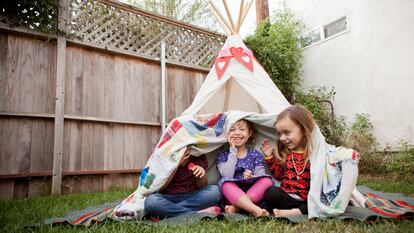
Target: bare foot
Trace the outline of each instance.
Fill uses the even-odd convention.
[[[197,211],[199,213],[204,213],[219,214],[221,211],[222,210],[218,207],[216,206],[213,206]]]
[[[274,212],[275,217],[285,217],[294,216],[298,216],[302,215],[302,212],[297,208],[293,209],[283,210],[277,209],[273,209],[273,214]]]
[[[257,208],[257,210],[255,210],[252,214],[256,217],[270,216],[269,215],[269,214],[267,210],[265,209]]]
[[[225,213],[229,214],[233,214],[239,211],[238,210],[234,205],[226,205],[225,208]]]

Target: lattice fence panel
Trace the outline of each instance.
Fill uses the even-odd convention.
[[[152,17],[148,14],[140,14],[138,10],[131,10],[125,9],[97,0],[70,0],[70,4],[69,21],[67,31],[72,38],[84,42],[95,43],[101,46],[115,50],[121,50],[152,58],[160,58],[160,44],[163,39],[166,43],[166,59],[171,62],[185,64],[190,66],[206,68],[210,67],[219,50],[223,45],[225,38],[217,34],[209,33],[203,33],[203,30],[198,30],[165,21],[156,17]]]

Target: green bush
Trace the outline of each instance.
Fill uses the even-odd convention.
[[[366,156],[374,153],[377,151],[378,145],[377,141],[373,133],[373,126],[369,118],[368,114],[363,113],[361,114],[356,114],[354,122],[351,126],[347,133],[346,145],[358,151],[362,156]]]
[[[409,173],[414,174],[414,145],[412,145],[405,141],[401,141],[403,142],[400,142],[400,149],[397,153],[393,154],[390,157],[386,162],[385,167],[385,171],[389,173],[394,173],[402,175],[411,174]]]
[[[327,142],[334,145],[342,145],[344,141],[346,126],[344,118],[335,116],[334,109],[332,103],[335,93],[334,89],[329,90],[325,87],[313,87],[307,92],[297,92],[295,96],[295,103],[298,103],[306,107],[314,116],[315,120],[319,127]]]
[[[2,23],[8,24],[12,27],[26,27],[30,29],[47,33],[52,33],[56,32],[57,24],[57,19],[58,9],[57,11],[58,1],[56,0],[17,0],[13,1],[2,1],[0,4],[0,18]]]
[[[292,96],[296,93],[300,86],[300,80],[299,76],[302,63],[302,51],[299,45],[303,28],[303,23],[295,19],[292,13],[288,11],[277,12],[274,19],[274,23],[270,23],[269,20],[265,21],[257,27],[255,34],[245,39],[246,45],[250,48],[276,85],[288,100],[288,101],[292,101]]]
[[[362,174],[368,174],[376,176],[377,175],[386,173],[385,172],[385,168],[386,160],[383,154],[377,153],[379,154],[361,154],[358,167],[359,167],[359,172]]]
[[[389,155],[386,153],[377,153],[377,146],[378,144],[372,132],[373,126],[369,118],[369,114],[356,114],[355,119],[350,128],[347,129],[346,138],[344,145],[345,145],[358,151],[361,155],[359,163],[359,169],[362,174],[371,174],[375,175],[380,174],[385,172],[386,159]]]

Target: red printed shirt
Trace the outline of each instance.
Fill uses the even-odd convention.
[[[188,169],[187,166],[183,166],[179,165],[175,174],[173,178],[165,189],[163,189],[160,193],[169,195],[181,193],[187,193],[192,192],[197,190],[196,183],[197,185],[197,179],[194,175],[193,172]],[[189,162],[195,163],[194,164],[202,167],[206,170],[208,166],[208,163],[205,155],[198,156],[200,157],[191,156]]]
[[[305,200],[307,199],[308,194],[310,187],[310,162],[308,161],[304,170],[304,159],[303,154],[293,152],[287,156],[287,159],[284,165],[277,163],[274,157],[268,158],[265,159],[267,164],[270,171],[276,179],[281,180],[281,189],[290,194],[295,194]],[[303,169],[303,173],[299,174]],[[296,170],[294,169],[296,165]]]

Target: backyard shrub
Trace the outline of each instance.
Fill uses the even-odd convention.
[[[386,162],[385,167],[385,171],[389,173],[395,173],[401,175],[414,174],[414,145],[412,145],[405,141],[401,141],[399,150],[397,153],[393,153],[390,157]]]
[[[335,92],[333,88],[329,90],[325,87],[313,87],[307,92],[297,92],[295,96],[295,102],[300,104],[306,107],[314,116],[315,120],[319,127],[327,142],[334,145],[342,145],[344,141],[346,126],[345,121],[343,117],[339,117],[335,115],[333,106],[332,102],[334,98]]]
[[[355,119],[351,126],[347,130],[347,136],[345,141],[345,145],[358,151],[361,155],[359,163],[359,169],[362,174],[380,174],[385,173],[385,166],[388,155],[388,153],[378,153],[377,148],[378,144],[372,132],[373,126],[369,118],[369,115],[363,113],[361,114],[356,114]]]
[[[57,7],[57,0],[17,0],[13,1],[1,1],[0,6],[0,19],[2,23],[8,24],[12,27],[26,27],[30,29],[47,33],[53,33],[56,31]]]
[[[369,114],[362,113],[360,114],[356,114],[355,119],[349,130],[347,134],[347,138],[346,143],[349,147],[353,148],[359,152],[362,156],[364,156],[372,154],[377,151],[378,145],[377,141],[373,133],[373,126],[369,118]]]
[[[296,93],[300,86],[300,80],[299,76],[302,63],[302,51],[299,45],[303,28],[303,23],[294,18],[293,13],[286,11],[275,13],[275,17],[272,23],[268,20],[265,21],[256,28],[254,35],[247,37],[245,40],[246,45],[250,48],[278,88],[279,88],[286,98],[291,102],[294,94]]]

